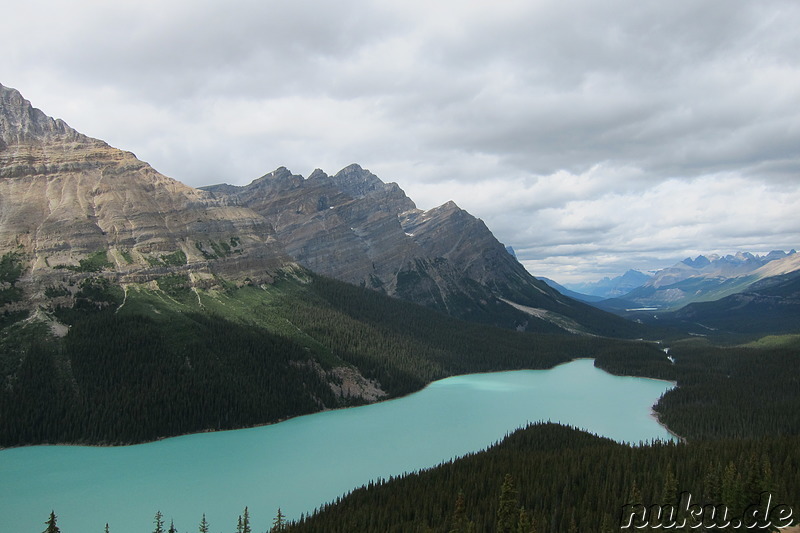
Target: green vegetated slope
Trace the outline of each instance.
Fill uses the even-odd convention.
[[[751,284],[744,291],[729,295],[716,300],[691,303],[675,311],[663,312],[629,312],[623,314],[630,319],[640,321],[651,326],[660,326],[674,331],[710,339],[716,343],[737,344],[747,342],[766,335],[795,334],[800,333],[800,272],[795,272],[766,278]]]
[[[724,333],[735,336],[759,334],[800,333],[800,271],[764,279],[752,285],[747,291],[722,298],[716,301],[692,304],[668,316],[669,319],[685,323],[698,323],[706,328],[702,333],[717,335]]]
[[[80,282],[73,308],[56,307],[50,314],[39,311],[25,319],[15,316],[0,332],[0,365],[5,385],[0,393],[0,446],[42,443],[132,443],[189,432],[245,427],[330,408],[345,406],[373,399],[343,388],[341,368],[355,369],[362,382],[369,380],[391,397],[418,390],[430,381],[459,373],[522,368],[547,368],[575,357],[594,356],[608,351],[652,354],[658,351],[646,344],[579,336],[522,333],[463,322],[421,307],[303,271],[289,271],[270,285],[200,290],[191,286],[188,276],[178,274],[162,277],[157,284],[118,286],[101,277],[89,277]],[[63,338],[49,334],[61,324],[70,328]]]

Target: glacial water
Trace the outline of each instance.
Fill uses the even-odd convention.
[[[112,533],[146,533],[153,530],[153,516],[160,509],[168,527],[172,519],[180,532],[195,532],[204,512],[213,532],[235,531],[237,518],[248,505],[254,532],[267,530],[278,508],[293,519],[371,480],[425,468],[467,453],[484,449],[515,429],[534,421],[560,421],[619,441],[634,442],[673,438],[651,415],[651,407],[672,384],[663,381],[613,376],[594,368],[592,360],[579,360],[548,370],[506,372],[460,376],[438,381],[414,395],[373,405],[314,414],[263,427],[183,436],[146,444],[121,447],[39,446],[0,450],[0,533],[40,533],[51,510],[55,510],[62,533],[102,533],[107,522]]]

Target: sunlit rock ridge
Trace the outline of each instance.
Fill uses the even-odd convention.
[[[249,209],[228,205],[206,192],[195,189],[162,175],[130,153],[111,147],[104,142],[78,133],[61,120],[54,120],[35,108],[15,90],[0,85],[0,254],[18,253],[28,266],[20,282],[26,287],[27,303],[33,303],[40,299],[45,288],[67,278],[85,278],[87,270],[120,283],[150,281],[176,270],[185,271],[197,285],[212,282],[217,274],[237,279],[246,277],[269,279],[271,272],[293,263],[274,239],[272,228],[264,219]],[[88,265],[86,261],[104,252],[106,265]]]

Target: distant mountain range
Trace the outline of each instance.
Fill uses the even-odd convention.
[[[753,284],[765,278],[786,274],[800,269],[800,256],[793,249],[789,252],[774,251],[762,256],[739,252],[733,255],[719,256],[699,256],[694,259],[688,258],[671,267],[658,271],[647,281],[640,286],[623,295],[597,304],[601,308],[619,311],[640,308],[650,308],[662,310],[675,310],[691,303],[718,300],[727,296],[747,290]]]
[[[607,298],[603,296],[596,296],[578,292],[571,290],[564,286],[547,277],[538,276],[538,278],[552,288],[564,295],[577,300],[589,303],[601,302]]]
[[[595,282],[566,284],[565,288],[579,295],[585,296],[578,299],[586,301],[595,301],[622,296],[634,289],[641,286],[650,280],[652,276],[632,269],[624,273],[623,275],[612,278],[607,277]],[[584,297],[587,296],[596,297],[589,300]]]
[[[674,312],[660,315],[659,319],[672,321],[683,330],[693,331],[695,334],[708,335],[710,331],[726,331],[738,335],[800,333],[800,269],[789,273],[765,277],[751,284],[743,291],[712,301],[691,303]]]
[[[637,278],[645,281],[622,296],[607,298],[578,293],[544,278],[550,286],[566,295],[633,320],[698,335],[730,339],[757,334],[775,334],[800,331],[800,295],[797,284],[800,279],[800,255],[794,250],[787,252],[777,250],[761,256],[743,252],[725,256],[713,255],[688,258],[671,267],[656,272],[651,276]],[[621,285],[624,278],[637,279],[630,271],[623,276],[579,285],[585,290],[598,292]]]

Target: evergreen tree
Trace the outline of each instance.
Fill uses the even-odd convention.
[[[642,504],[643,502],[641,493],[635,480],[634,481],[630,490],[627,503],[635,505]]]
[[[200,521],[199,529],[199,533],[209,533],[209,525],[206,519],[206,517],[205,513],[203,513],[201,523]]]
[[[677,489],[677,480],[673,472],[671,463],[667,468],[664,484],[662,489],[661,500],[659,503],[663,505],[669,504],[673,505],[677,505],[678,496]]]
[[[775,489],[771,462],[767,454],[763,454],[761,468],[761,483],[760,490],[763,492],[773,493]]]
[[[720,480],[720,474],[719,476],[720,467],[719,463],[715,463],[708,471],[704,477],[704,485],[703,494],[704,498],[707,503],[718,503],[721,497]]]
[[[517,531],[519,533],[536,533],[535,529],[533,525],[531,517],[524,508],[520,508],[519,515]]]
[[[164,527],[163,529],[164,524],[162,512],[161,514],[160,510],[155,513],[154,522],[155,526],[154,533],[164,533]]]
[[[250,524],[249,511],[247,505],[244,510],[244,512],[242,520],[242,533],[252,533]]]
[[[571,513],[569,527],[567,531],[569,533],[578,533],[578,528],[576,522],[574,512],[572,515]]]
[[[464,497],[463,491],[459,491],[456,499],[455,508],[453,516],[452,526],[449,533],[465,533],[467,530],[467,523],[468,521],[466,515]]]
[[[109,533],[109,524],[107,523],[105,524],[104,533]]]
[[[741,509],[742,492],[742,482],[740,473],[737,470],[735,463],[732,460],[725,469],[722,480],[722,503],[729,509],[732,514],[738,514]]]
[[[661,504],[661,512],[658,519],[664,527],[674,527],[673,522],[677,520],[677,515],[679,510],[678,491],[677,487],[678,482],[673,472],[672,464],[669,464],[666,469],[665,479],[661,494],[661,501],[656,503]]]
[[[49,519],[45,523],[47,526],[43,533],[60,533],[60,530],[57,525],[57,518],[53,511],[51,511]]]
[[[172,519],[170,525],[168,532],[169,533],[177,533],[177,531],[174,525],[174,521]]]
[[[271,529],[270,528],[270,533],[277,533],[282,532],[286,530],[286,520],[280,508],[278,508],[277,514],[273,521],[273,525]]]
[[[513,477],[509,474],[506,474],[502,485],[497,514],[496,531],[499,533],[515,533],[517,523],[519,515],[518,506],[518,496]]]
[[[612,520],[608,513],[604,513],[600,529],[600,533],[615,533],[616,529],[612,526]]]

